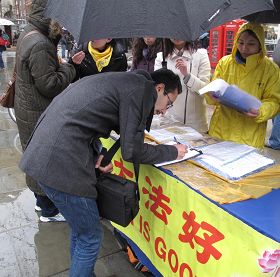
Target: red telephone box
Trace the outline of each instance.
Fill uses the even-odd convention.
[[[210,30],[209,52],[209,56],[211,67],[211,68],[215,68],[218,62],[222,57],[231,53],[235,36],[240,26],[241,25],[247,21],[244,20],[233,20]]]
[[[240,25],[241,25],[247,21],[241,20],[234,20],[224,24],[224,29],[223,48],[223,56],[228,55],[232,52],[232,49],[234,41],[235,36],[239,29]]]
[[[210,30],[209,45],[209,55],[210,63],[212,68],[215,68],[218,62],[223,55],[223,47],[222,49],[223,43],[223,35],[224,29],[222,25],[220,26],[219,26]]]

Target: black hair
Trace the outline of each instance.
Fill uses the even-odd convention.
[[[151,60],[156,58],[158,52],[162,51],[162,46],[161,39],[157,38],[154,44],[150,46],[147,46],[144,40],[144,38],[134,38],[132,44],[132,50],[133,62],[134,64],[138,64],[143,58],[143,49],[148,48],[150,51],[150,57],[149,57]]]
[[[169,93],[177,89],[178,90],[178,94],[181,94],[182,92],[182,85],[180,79],[180,77],[172,71],[171,70],[162,68],[151,73],[151,76],[153,80],[155,83],[155,85],[163,83],[165,86],[165,90],[168,94]]]
[[[250,29],[245,29],[247,30],[242,31],[239,36],[240,39],[240,35],[244,33],[246,33],[251,36],[258,40],[260,44],[261,44],[258,37],[257,36],[255,32]]]

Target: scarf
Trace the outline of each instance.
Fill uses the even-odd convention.
[[[88,45],[88,50],[89,52],[96,64],[96,66],[99,72],[101,72],[102,69],[108,65],[112,56],[113,49],[112,46],[107,47],[104,52],[100,52],[92,47],[91,44],[91,42],[89,42]]]

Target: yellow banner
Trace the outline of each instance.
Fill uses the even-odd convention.
[[[138,245],[138,246],[152,262],[161,274],[165,277],[169,276],[226,277],[240,276],[245,277],[272,276],[278,276],[280,270],[274,260],[279,258],[280,265],[280,244],[273,240],[263,235],[217,206],[178,180],[150,165],[141,165],[139,177],[140,200],[140,210],[138,215],[128,227],[115,226],[122,232]],[[122,160],[120,150],[115,156],[113,161],[115,173],[129,179],[134,179],[133,165]],[[110,148],[111,142],[106,139],[105,144]]]

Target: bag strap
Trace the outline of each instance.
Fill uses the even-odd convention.
[[[22,43],[25,38],[31,35],[37,33],[41,33],[37,30],[32,30],[34,31],[31,31],[24,35],[23,39],[22,39],[17,52],[18,54],[21,48]],[[14,71],[14,75],[15,75],[17,71],[16,69],[16,65],[15,63]],[[17,56],[16,59],[17,61]]]
[[[120,147],[120,137],[111,147],[104,156],[101,163],[101,166],[105,166],[110,163],[113,157]],[[135,177],[137,185],[137,190],[138,198],[140,201],[140,195],[138,186],[139,172],[139,163],[133,163],[135,173]]]

